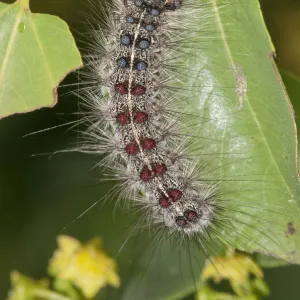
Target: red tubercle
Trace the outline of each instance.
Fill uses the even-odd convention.
[[[131,90],[131,94],[134,96],[140,96],[144,94],[145,94],[146,91],[146,87],[145,87],[141,85],[135,85]]]
[[[151,150],[155,148],[156,146],[156,141],[154,139],[148,138],[146,139],[141,140],[141,145],[144,150]]]
[[[157,163],[152,166],[152,170],[148,170],[150,169],[146,166],[144,167],[140,173],[140,179],[143,181],[148,181],[152,179],[154,177],[158,175],[162,175],[167,171],[167,167],[162,163]]]
[[[183,193],[183,192],[177,189],[170,189],[168,190],[167,191],[168,197],[166,197],[163,193],[162,195],[160,199],[159,198],[159,203],[163,208],[167,208],[175,202],[179,200],[182,197]]]
[[[138,124],[142,124],[146,122],[148,119],[148,114],[144,112],[140,111],[141,112],[136,112],[134,116],[134,122]]]
[[[165,196],[162,196],[159,200],[159,204],[160,204],[162,208],[168,208],[171,204]]]
[[[127,125],[129,122],[129,116],[125,113],[119,113],[116,117],[116,122],[121,125]]]
[[[118,82],[120,83],[116,83],[114,87],[115,91],[122,95],[124,95],[128,94],[128,83],[126,82]],[[141,85],[136,85],[131,88],[131,94],[134,96],[140,96],[146,93],[146,89],[147,88]]]
[[[144,181],[148,181],[152,179],[153,177],[158,175],[162,175],[167,171],[167,167],[162,163],[159,163],[152,165],[152,170],[148,170],[150,169],[146,166],[144,167],[140,173],[140,179]]]
[[[125,150],[128,153],[126,154],[132,155],[136,155],[138,151],[138,146],[136,142],[130,142],[130,143],[126,145]]]
[[[144,167],[140,173],[140,178],[141,180],[146,182],[149,181],[153,178],[153,171],[150,171],[148,167]]]
[[[125,148],[126,152],[130,155],[136,155],[138,151],[138,145],[135,141],[131,141]],[[145,139],[141,140],[141,145],[144,150],[149,150],[153,149],[156,145],[156,144],[155,140],[151,139]],[[167,168],[163,165],[156,165],[154,166],[158,168],[158,173],[161,172],[162,172],[162,168]],[[154,171],[154,174],[157,173],[156,168]]]
[[[167,170],[167,168],[165,164],[161,163],[158,163],[153,166],[153,171],[154,171],[156,175],[163,175]]]
[[[183,193],[183,192],[177,189],[169,189],[167,192],[169,196],[169,201],[171,202],[175,202],[177,201],[182,197]]]
[[[114,87],[115,87],[115,91],[122,95],[128,94],[128,89],[127,84],[123,82],[118,82],[120,83],[116,83]]]
[[[198,218],[198,216],[197,212],[192,210],[187,210],[189,211],[185,211],[184,214],[184,215],[189,222],[195,222]]]
[[[144,112],[136,112],[133,117],[134,123],[138,124],[142,124],[146,122],[148,119],[148,114]],[[119,113],[115,118],[117,123],[121,125],[126,125],[130,123],[130,116],[127,114],[129,113],[121,112],[123,113]]]

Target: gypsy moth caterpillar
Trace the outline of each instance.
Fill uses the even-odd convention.
[[[99,84],[85,89],[86,97],[86,104],[90,110],[86,116],[90,125],[87,131],[90,143],[86,142],[81,150],[109,154],[100,164],[110,170],[115,178],[122,180],[120,190],[128,199],[136,199],[138,204],[147,207],[144,214],[158,223],[187,234],[193,232],[204,232],[217,212],[218,203],[216,199],[221,181],[228,182],[234,178],[243,177],[234,192],[239,194],[253,180],[252,189],[259,193],[261,189],[254,186],[264,173],[260,169],[257,173],[231,174],[238,163],[245,164],[247,160],[261,160],[265,153],[257,157],[242,157],[251,144],[248,140],[255,139],[259,133],[259,128],[240,130],[253,111],[251,105],[239,112],[247,95],[248,87],[246,71],[232,56],[221,20],[221,13],[231,10],[226,1],[220,5],[215,1],[187,1],[170,9],[165,2],[153,1],[128,1],[125,6],[119,2],[114,3],[111,15],[107,18],[109,31],[98,29],[94,31],[96,44],[92,49],[97,51],[89,59],[90,72],[86,75]],[[217,39],[214,34],[220,38],[227,54],[225,63],[218,61],[218,49],[213,52],[205,46],[212,45]],[[223,69],[224,73],[215,80],[214,71]],[[200,215],[204,215],[205,225],[201,228],[197,226],[201,219]],[[212,52],[210,60],[202,54],[208,51]],[[144,201],[137,195],[141,192],[146,197]],[[231,205],[229,200],[220,211]],[[217,164],[213,151],[219,155]],[[240,202],[232,202],[233,207]],[[228,188],[222,188],[222,194]],[[264,189],[268,184],[264,181]],[[218,137],[212,143],[213,137]]]
[[[157,244],[165,238],[177,236],[177,245],[196,244],[208,256],[216,251],[215,239],[219,239],[224,245],[244,250],[262,252],[293,261],[298,260],[294,253],[297,244],[290,236],[283,238],[290,222],[294,223],[298,216],[295,200],[298,187],[297,171],[286,174],[286,165],[295,167],[295,146],[283,139],[276,145],[278,138],[266,133],[274,126],[271,120],[266,126],[261,108],[267,105],[274,119],[280,119],[281,107],[288,111],[287,105],[280,105],[282,92],[276,84],[272,84],[273,91],[264,91],[263,85],[258,85],[254,75],[263,68],[271,78],[275,76],[266,55],[261,65],[256,65],[257,46],[250,43],[249,35],[257,32],[251,28],[246,32],[230,27],[230,22],[224,22],[223,13],[235,19],[233,12],[240,11],[243,18],[247,20],[247,8],[250,12],[256,4],[251,0],[241,8],[239,2],[217,1],[187,1],[170,10],[165,7],[166,3],[157,1],[115,2],[106,19],[107,32],[100,27],[94,30],[94,39],[96,43],[92,48],[92,54],[88,55],[88,81],[96,83],[86,87],[81,95],[87,108],[82,121],[88,125],[83,144],[78,151],[100,154],[109,153],[99,164],[114,179],[122,183],[109,193],[117,203],[127,203],[131,212],[140,214],[135,227],[138,231],[149,227],[154,233]],[[276,134],[281,137],[283,133],[293,131],[292,122],[288,121],[281,130],[276,128]],[[238,41],[230,41],[230,34],[233,30]],[[257,99],[262,96],[273,101],[264,102]],[[277,160],[280,156],[288,157],[287,161]],[[263,43],[266,37],[259,35]]]

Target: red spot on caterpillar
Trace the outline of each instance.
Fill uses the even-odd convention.
[[[183,192],[177,189],[171,189],[167,191],[167,192],[169,196],[169,201],[171,202],[175,202],[179,200],[181,198],[183,193],[181,193]]]
[[[141,142],[142,148],[146,150],[150,150],[156,147],[156,141],[154,139],[150,139],[151,138],[147,139],[143,139]]]
[[[163,164],[155,164],[153,167],[154,171],[156,175],[160,175],[164,174],[167,170],[167,166],[166,168],[165,164],[161,163]]]
[[[170,206],[173,203],[177,201],[181,198],[183,193],[180,190],[176,189],[170,189],[167,191],[168,197],[167,199],[163,194],[159,200],[160,205],[164,208],[166,208]]]
[[[134,117],[134,122],[138,124],[140,124],[145,123],[148,119],[148,114],[144,112],[137,112]]]
[[[191,211],[186,211],[185,210],[184,215],[189,222],[193,222],[197,220],[198,219],[198,215],[197,212],[190,210]]]
[[[182,228],[183,228],[187,225],[187,221],[184,217],[180,216],[176,218],[175,221],[177,225],[178,226]]]
[[[158,164],[160,163],[153,165],[153,170],[150,171],[148,167],[146,166],[144,167],[140,173],[140,179],[144,181],[148,181],[152,179],[153,177],[157,175],[161,175],[165,173],[167,171],[167,167],[163,164]]]
[[[138,146],[136,142],[132,142],[126,145],[128,146],[125,147],[125,151],[130,155],[136,155],[138,151]]]
[[[159,202],[161,206],[161,207],[166,208],[167,208],[172,204],[165,198],[167,197],[162,196],[159,200]]]
[[[133,89],[132,87],[131,93],[132,95],[136,96],[140,96],[144,94],[145,94],[146,91],[146,87],[145,87],[141,85],[136,85]]]
[[[127,115],[124,113],[119,113],[116,117],[116,122],[121,125],[127,125],[129,123],[129,119]]]
[[[125,83],[118,83],[116,84],[115,85],[115,91],[121,94],[122,95],[124,95],[128,93],[128,89]]]
[[[152,179],[153,175],[153,171],[151,171],[147,168],[149,167],[144,167],[140,173],[140,178],[141,180],[146,182]]]

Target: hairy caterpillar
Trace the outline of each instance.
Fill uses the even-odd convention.
[[[238,36],[249,48],[238,48],[230,52],[229,39],[225,38],[228,28],[221,21],[223,12],[228,13],[233,9],[227,1],[186,1],[180,2],[140,1],[115,2],[104,24],[109,30],[95,29],[94,34],[96,42],[87,64],[90,68],[87,81],[95,83],[85,88],[82,95],[87,109],[82,120],[88,125],[80,151],[108,155],[99,162],[99,166],[105,167],[113,179],[122,182],[110,194],[117,203],[127,202],[131,212],[139,215],[135,227],[138,231],[150,227],[155,235],[155,241],[162,241],[164,237],[175,236],[178,245],[193,244],[202,249],[207,256],[218,251],[215,240],[220,240],[223,245],[243,250],[261,252],[283,258],[289,261],[297,261],[295,254],[297,247],[288,229],[291,223],[293,227],[298,214],[295,202],[298,181],[296,169],[292,176],[285,174],[286,165],[294,165],[295,146],[280,142],[278,149],[270,149],[266,131],[260,124],[263,117],[257,113],[263,103],[255,101],[255,89],[261,89],[254,80],[255,71],[261,68],[270,69],[269,61],[259,67],[254,63],[251,70],[243,66],[241,57],[247,61],[255,60],[251,53],[248,38],[235,29]],[[276,95],[283,92],[274,84],[273,104],[268,103],[272,114],[280,117],[280,109],[275,106],[281,101]],[[273,158],[275,152],[280,150],[287,161],[278,162]],[[287,122],[282,130],[287,132],[294,131],[291,122]],[[222,49],[213,49],[214,43],[221,40]],[[220,51],[226,52],[225,61],[218,60]],[[279,200],[270,205],[268,199],[273,197]],[[249,12],[254,5],[255,1],[249,1]],[[280,216],[281,221],[274,221],[274,215]],[[285,180],[278,180],[284,173]],[[234,7],[239,3],[230,3]]]

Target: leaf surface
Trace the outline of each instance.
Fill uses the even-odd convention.
[[[55,105],[57,101],[57,86],[69,72],[78,68],[82,65],[81,57],[67,24],[56,16],[31,13],[29,6],[28,0],[19,0],[12,4],[8,4],[0,3],[0,75],[0,118],[16,113],[28,112],[43,107],[51,107]]]

